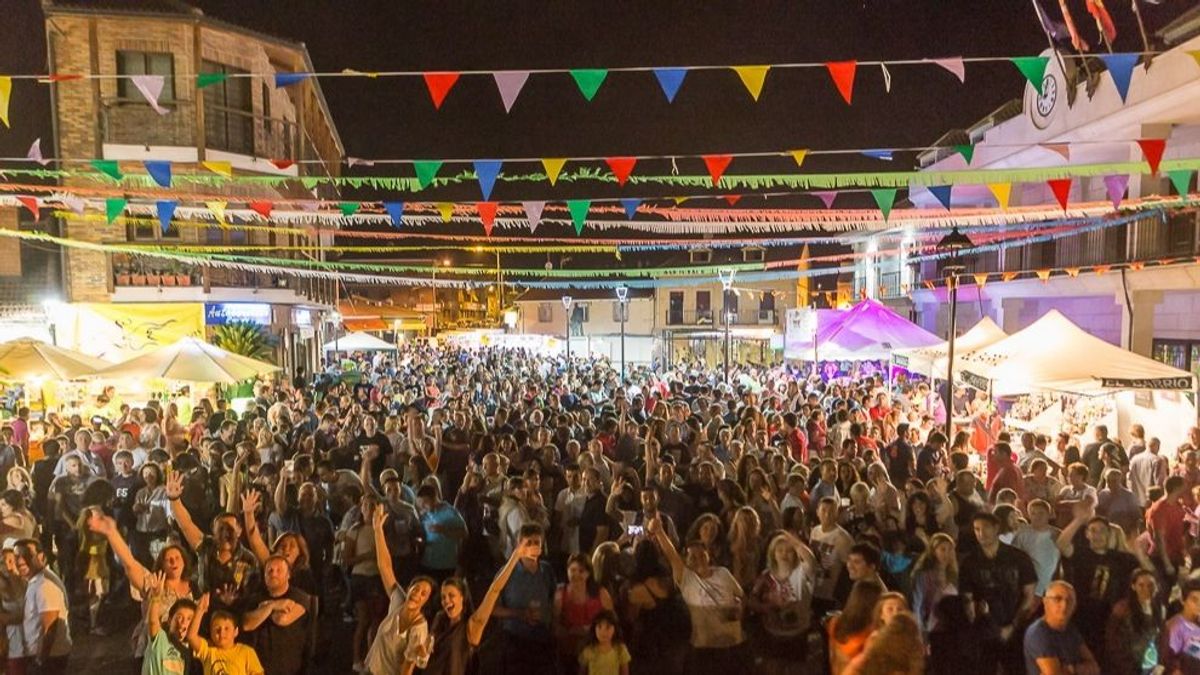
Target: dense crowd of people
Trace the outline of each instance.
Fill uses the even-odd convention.
[[[1165,450],[1139,426],[1130,427],[1125,445],[1100,425],[1080,436],[1009,432],[986,394],[957,391],[948,409],[927,384],[869,378],[823,381],[789,369],[738,367],[728,381],[712,367],[632,368],[624,379],[607,361],[539,357],[525,352],[424,347],[358,357],[351,377],[340,363],[311,378],[259,383],[243,412],[214,396],[183,415],[176,401],[124,406],[110,388],[93,412],[33,421],[23,407],[0,433],[0,541],[0,614],[7,673],[64,673],[81,634],[127,632],[142,673],[289,674],[313,672],[627,675],[631,673],[904,674],[951,673],[1200,674],[1200,577],[1191,573],[1200,526],[1200,428],[1181,448]],[[126,628],[118,619],[132,605],[141,619]]]

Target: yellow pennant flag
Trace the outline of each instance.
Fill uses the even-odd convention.
[[[217,222],[223,227],[227,226],[225,218],[225,210],[228,202],[223,201],[207,201],[206,205],[216,218]]]
[[[788,151],[796,163],[798,168],[802,167],[809,150],[805,149],[800,149]]]
[[[563,158],[549,158],[541,160],[551,186],[555,185],[567,159]]]
[[[1193,50],[1186,52],[1196,61],[1197,65],[1200,65],[1200,50]]]
[[[4,123],[6,127],[10,127],[9,120],[9,106],[12,84],[12,78],[9,76],[0,77],[0,120]]]
[[[449,222],[454,212],[454,204],[449,202],[438,202],[436,206],[441,216],[442,222]]]
[[[690,198],[684,196],[682,197],[674,197],[672,198],[674,202],[677,206],[682,204]]]
[[[770,66],[763,65],[759,66],[733,66],[732,69],[737,73],[747,90],[755,101],[757,101],[761,92],[768,71]]]
[[[1011,191],[1011,183],[989,183],[988,188],[996,199],[1000,208],[1005,211],[1008,207]]]
[[[201,161],[202,166],[215,173],[227,178],[232,178],[232,166],[230,161]]]

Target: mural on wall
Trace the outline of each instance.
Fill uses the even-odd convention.
[[[204,305],[199,303],[114,304],[79,303],[63,306],[63,315],[54,319],[60,345],[110,361],[120,361],[156,347],[173,343],[183,337],[204,337]]]

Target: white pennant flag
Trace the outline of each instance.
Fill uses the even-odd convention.
[[[55,195],[60,202],[77,215],[83,215],[86,207],[85,200],[75,195],[69,194]]]
[[[170,111],[161,106],[158,100],[163,90],[165,83],[164,77],[159,75],[134,75],[131,79],[133,84],[157,113],[164,116]]]
[[[32,144],[27,154],[27,159],[34,161],[43,166],[50,164],[49,160],[44,159],[40,145],[40,138],[37,138]]]
[[[540,223],[545,205],[545,201],[523,201],[522,205],[526,213],[529,222],[531,234],[536,229]]]
[[[890,94],[891,82],[891,77],[890,72],[885,63],[879,63],[883,74],[885,86],[885,92]]]

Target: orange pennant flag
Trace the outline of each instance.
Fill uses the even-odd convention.
[[[1129,265],[1129,269],[1133,271],[1139,271],[1144,268],[1144,262],[1130,262]]]
[[[1051,270],[1047,269],[1036,270],[1036,274],[1043,283],[1047,283],[1049,278],[1051,274]]]
[[[1019,272],[1015,271],[1007,271],[1002,274],[1002,281],[1008,282],[1014,279],[1018,276]]]
[[[1111,269],[1111,265],[1098,265],[1093,268],[1094,272],[1098,275],[1103,275]]]
[[[1067,275],[1072,278],[1078,277],[1082,269],[1078,267],[1070,267],[1065,269]]]
[[[975,273],[973,277],[978,287],[981,289],[984,287],[989,277],[989,273]]]

